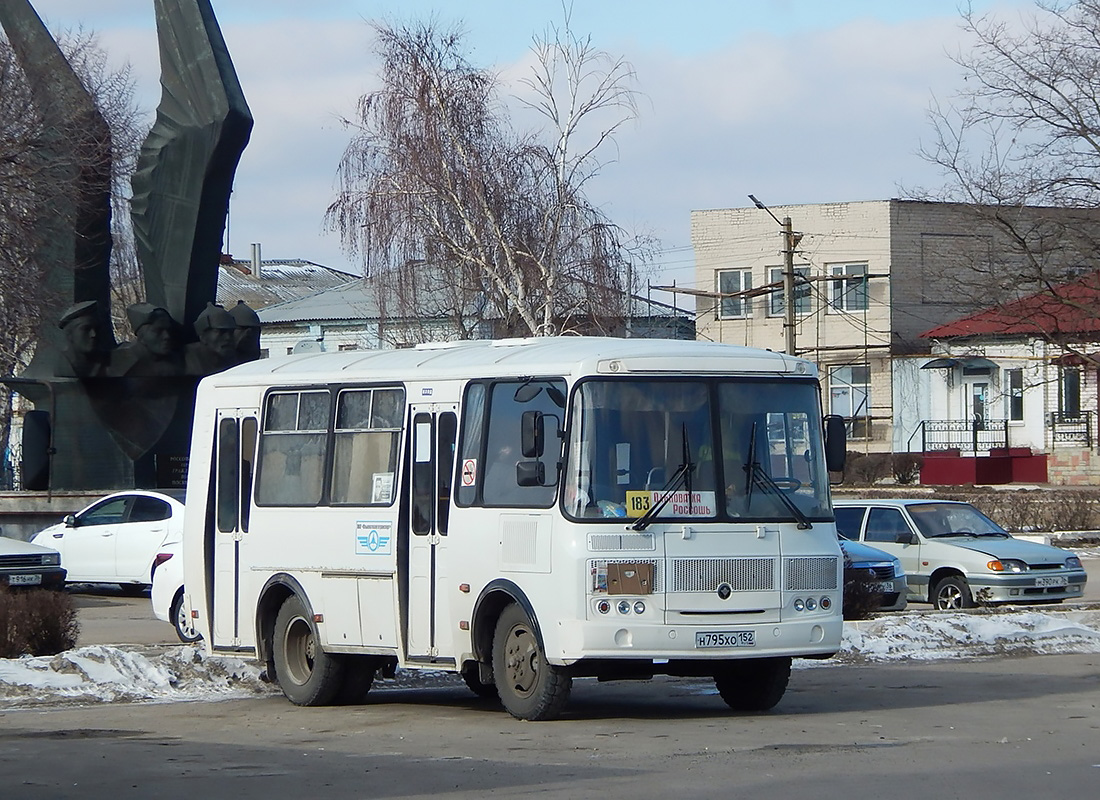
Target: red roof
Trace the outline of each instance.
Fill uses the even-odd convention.
[[[1051,336],[1073,334],[1100,334],[1100,272],[1094,272],[1074,282],[1065,284],[941,325],[921,334],[922,338],[938,339],[979,335],[1032,335]]]

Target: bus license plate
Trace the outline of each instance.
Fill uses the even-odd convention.
[[[696,648],[702,648],[755,647],[755,632],[751,630],[746,631],[706,632],[696,632]]]
[[[1049,577],[1037,577],[1035,580],[1035,587],[1063,587],[1067,585],[1067,578],[1064,576],[1051,576]]]
[[[13,574],[8,576],[9,585],[39,585],[41,582],[42,576],[38,574]]]

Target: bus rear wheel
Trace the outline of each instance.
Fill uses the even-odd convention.
[[[526,613],[515,603],[504,609],[496,625],[493,643],[493,664],[494,678],[500,699],[506,710],[518,719],[533,721],[556,719],[567,703],[573,679],[559,667],[549,664],[540,646],[534,625]]]
[[[324,705],[333,701],[343,686],[345,662],[338,656],[325,653],[322,649],[313,620],[302,600],[296,596],[291,596],[281,605],[274,627],[273,650],[277,680],[286,697],[296,705],[309,706]]]
[[[729,707],[738,711],[761,712],[773,708],[782,698],[788,685],[791,668],[791,658],[787,657],[747,659],[729,662],[715,677],[716,686],[720,695]]]

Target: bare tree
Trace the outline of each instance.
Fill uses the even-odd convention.
[[[360,99],[357,120],[345,122],[355,133],[338,170],[340,191],[327,212],[327,222],[340,233],[347,249],[363,257],[366,274],[379,286],[390,286],[388,302],[403,319],[426,321],[422,337],[480,337],[489,326],[499,334],[546,335],[563,332],[603,330],[621,324],[628,293],[627,279],[632,253],[622,233],[586,198],[585,187],[601,170],[600,154],[622,123],[634,115],[632,72],[626,62],[612,59],[565,29],[534,41],[539,64],[527,85],[526,106],[540,113],[553,132],[516,133],[503,101],[498,77],[467,62],[459,29],[441,30],[433,23],[411,27],[376,25],[383,88]]]
[[[962,296],[969,296],[984,307],[1041,292],[1053,303],[1066,303],[1078,317],[1074,292],[1055,292],[1055,287],[1097,268],[1096,257],[1100,243],[1100,0],[1078,0],[1074,2],[1037,2],[1034,13],[1012,22],[990,15],[978,16],[970,8],[963,12],[963,25],[973,44],[954,58],[964,73],[965,87],[948,106],[934,105],[931,111],[934,135],[922,155],[941,167],[949,183],[941,193],[918,192],[922,197],[972,204],[974,236],[967,240],[968,252],[944,260],[952,274],[942,276]],[[1036,334],[1071,348],[1062,335],[1036,319]],[[983,253],[975,259],[975,243]]]

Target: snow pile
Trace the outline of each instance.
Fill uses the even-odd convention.
[[[78,648],[55,656],[0,659],[0,707],[26,707],[44,704],[113,702],[210,700],[270,693],[277,690],[261,680],[259,667],[255,663],[236,658],[206,656],[200,648],[182,645],[159,648],[128,648],[98,645]]]
[[[1080,653],[1100,653],[1100,611],[1045,612],[1015,609],[970,613],[914,612],[886,615],[869,620],[846,623],[841,652],[837,658],[846,662],[879,662],[906,659],[929,660]]]
[[[109,702],[208,701],[279,693],[277,688],[263,681],[260,668],[253,660],[207,655],[200,648],[180,645],[157,647],[87,646],[52,657],[27,657],[0,661],[0,709]],[[845,623],[841,654],[828,661],[795,661],[798,667],[826,667],[837,664],[919,660],[923,661],[1079,653],[1100,653],[1100,610],[1066,608],[1048,611],[1015,608],[958,613],[922,611],[883,615],[870,620]],[[455,676],[433,671],[399,671],[396,679],[376,681],[375,690],[461,683]]]

